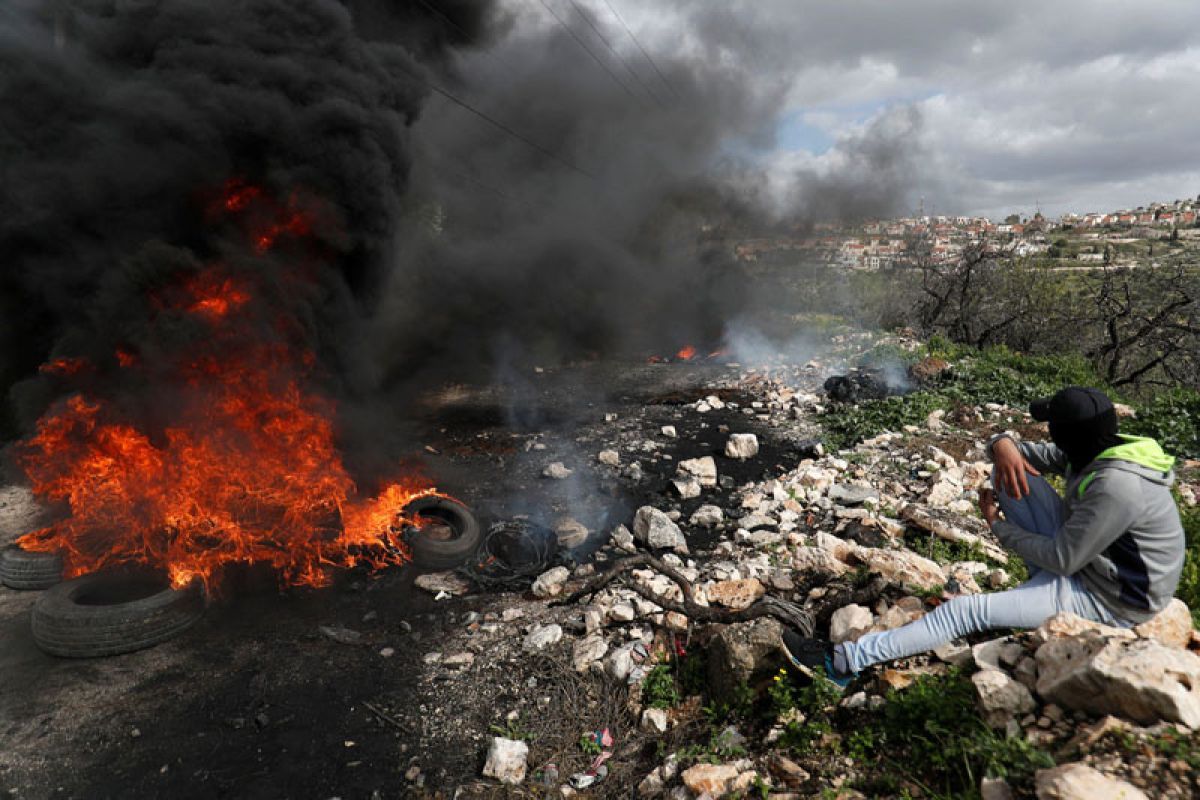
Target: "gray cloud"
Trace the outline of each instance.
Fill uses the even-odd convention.
[[[1200,88],[1200,5],[1187,1],[1135,4],[1073,0],[1050,4],[1019,0],[1002,4],[873,1],[853,4],[799,4],[785,0],[762,0],[754,3],[708,4],[698,13],[691,4],[646,3],[639,10],[638,21],[661,46],[723,57],[755,73],[762,86],[786,84],[788,108],[829,124],[832,139],[856,132],[896,104],[912,103],[921,111],[921,164],[914,172],[912,189],[945,211],[1001,211],[1015,207],[1030,208],[1038,199],[1050,210],[1109,208],[1195,194],[1200,152],[1194,145],[1200,110],[1190,99]],[[821,164],[820,154],[779,154],[778,163]]]

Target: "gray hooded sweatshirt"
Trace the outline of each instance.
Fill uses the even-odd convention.
[[[1117,616],[1135,624],[1148,620],[1169,603],[1177,587],[1184,562],[1185,536],[1176,504],[1169,490],[1174,481],[1173,461],[1153,439],[1121,435],[1124,443],[1101,452],[1091,463],[1076,472],[1055,444],[1016,442],[1022,454],[1032,466],[1042,472],[1063,475],[1067,481],[1065,496],[1065,522],[1052,539],[999,519],[992,528],[1001,542],[1033,565],[1059,575],[1078,575],[1088,589]]]

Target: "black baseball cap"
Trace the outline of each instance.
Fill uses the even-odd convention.
[[[1101,390],[1085,387],[1071,386],[1063,389],[1051,397],[1043,398],[1033,401],[1030,405],[1030,413],[1035,420],[1042,422],[1071,423],[1088,421],[1115,410],[1111,401]]]

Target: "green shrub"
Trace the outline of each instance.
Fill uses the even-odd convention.
[[[667,664],[658,664],[647,673],[642,685],[642,703],[650,708],[670,709],[679,703],[680,699],[671,667]]]
[[[822,418],[822,423],[827,435],[827,445],[832,449],[847,448],[863,440],[887,431],[899,431],[906,425],[922,425],[931,412],[943,406],[942,401],[937,395],[926,392],[915,392],[905,396],[864,401],[855,405],[845,404],[832,406]]]
[[[1157,440],[1164,450],[1173,455],[1193,458],[1200,457],[1200,392],[1182,387],[1157,394],[1137,409],[1137,417],[1122,424],[1122,429],[1127,432],[1151,437]]]
[[[1184,565],[1176,595],[1187,604],[1191,610],[1194,624],[1200,628],[1200,507],[1187,508],[1181,505],[1180,512],[1186,534],[1186,549]]]
[[[1021,738],[1010,738],[989,728],[977,714],[973,686],[961,672],[953,670],[944,676],[921,676],[907,689],[890,693],[881,715],[870,725],[859,725],[852,745],[864,762],[873,757],[883,758],[885,770],[894,771],[935,797],[977,797],[980,778],[987,776],[1022,778],[1054,763],[1049,754],[1034,747]]]
[[[841,690],[826,678],[818,677],[809,685],[799,689],[791,688],[785,696],[792,706],[803,714],[800,721],[791,721],[786,724],[780,742],[782,746],[800,754],[810,751],[817,742],[834,731],[833,715],[841,698]],[[773,694],[772,698],[777,709],[781,708],[780,698]],[[785,678],[777,683],[787,683]]]
[[[1082,356],[1074,354],[1056,355],[1028,355],[1017,353],[1003,346],[980,350],[958,349],[958,357],[939,391],[947,400],[966,404],[999,403],[1022,407],[1034,399],[1051,395],[1067,385],[1078,385],[1103,387],[1103,383]]]

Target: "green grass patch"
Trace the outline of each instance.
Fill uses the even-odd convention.
[[[1053,757],[1020,738],[1010,738],[989,728],[977,714],[973,686],[962,672],[954,670],[943,676],[922,676],[905,690],[891,692],[882,711],[855,727],[853,734],[846,739],[846,748],[862,766],[876,760],[882,768],[878,776],[860,787],[892,796],[904,790],[904,783],[917,785],[926,796],[938,798],[978,798],[980,779],[986,776],[1022,779],[1038,769],[1053,766]]]
[[[943,399],[935,394],[927,392],[915,392],[905,396],[863,401],[857,404],[844,404],[831,407],[821,419],[826,435],[826,445],[833,450],[851,447],[861,441],[887,431],[901,431],[905,425],[923,425],[930,413],[945,406]]]
[[[869,367],[887,363],[907,364],[923,356],[942,358],[951,364],[951,369],[935,383],[904,396],[832,406],[822,419],[829,447],[843,449],[886,431],[901,431],[905,425],[923,425],[932,411],[963,405],[977,405],[991,402],[1023,407],[1034,399],[1050,395],[1067,385],[1101,386],[1102,382],[1082,357],[1074,355],[1023,355],[1001,346],[981,350],[955,344],[941,337],[933,337],[922,352],[910,353],[894,346],[877,347],[860,359],[860,365]]]
[[[913,353],[891,345],[877,347],[862,357],[859,365],[869,367],[884,364],[908,364],[925,355],[949,361],[951,369],[936,382],[908,395],[831,407],[822,420],[831,448],[846,448],[885,431],[899,431],[906,425],[922,425],[931,411],[963,405],[979,405],[990,402],[1025,408],[1031,400],[1052,395],[1069,384],[1102,388],[1116,401],[1129,400],[1106,385],[1083,357],[1077,354],[1033,355],[1018,353],[1003,346],[981,349],[957,344],[937,335],[920,351]],[[1143,401],[1131,400],[1138,416],[1122,423],[1123,432],[1155,438],[1167,453],[1181,457],[1200,458],[1200,392],[1185,387],[1155,393]]]

